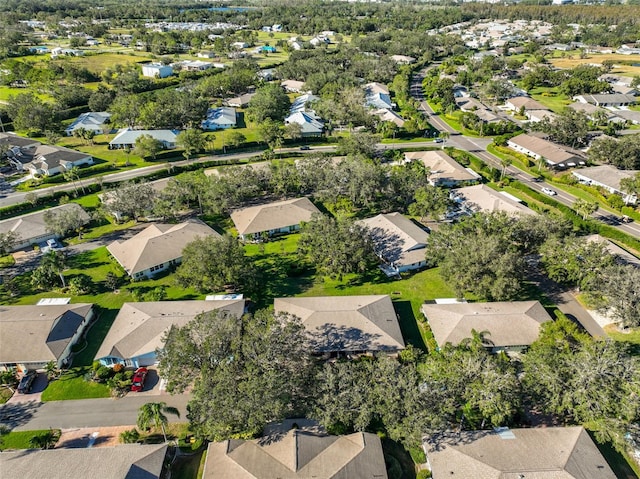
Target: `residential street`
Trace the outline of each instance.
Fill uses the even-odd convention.
[[[180,412],[181,421],[186,421],[186,406],[191,397],[187,395],[175,395],[163,394],[155,396],[129,396],[119,399],[95,399],[56,401],[43,403],[34,401],[7,404],[0,406],[0,424],[10,427],[15,431],[28,430],[38,430],[52,428],[68,429],[72,428],[110,426],[132,425],[136,423],[139,408],[144,404],[150,402],[165,402],[170,406],[176,407]],[[176,417],[169,416],[170,422],[176,422]]]

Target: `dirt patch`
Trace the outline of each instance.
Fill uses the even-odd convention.
[[[119,435],[124,431],[131,429],[136,426],[130,426],[103,427],[89,428],[84,428],[68,429],[62,430],[60,438],[55,448],[75,448],[98,447],[106,447],[120,445]]]
[[[626,76],[631,76],[640,75],[640,67],[622,64],[620,62],[627,62],[640,63],[638,55],[615,54],[588,54],[587,58],[581,59],[578,54],[561,58],[553,58],[549,60],[554,66],[565,69],[570,69],[582,64],[600,64],[606,60],[610,60],[615,63],[615,67],[611,73],[616,74],[622,74]]]

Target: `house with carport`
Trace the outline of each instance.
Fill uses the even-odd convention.
[[[275,313],[286,313],[300,319],[308,334],[311,351],[315,354],[327,357],[360,355],[365,354],[395,354],[404,349],[405,345],[393,304],[389,295],[365,295],[361,296],[299,297],[277,298],[273,301]]]
[[[632,178],[640,172],[635,170],[622,170],[610,165],[595,166],[573,170],[572,175],[577,178],[580,183],[605,189],[608,193],[619,195],[626,204],[636,204],[638,199],[636,195],[622,190],[620,185],[623,179]]]
[[[537,214],[532,210],[524,205],[520,199],[504,191],[497,191],[484,184],[480,184],[451,190],[450,194],[450,198],[464,214],[472,215],[478,212],[494,212],[501,211],[510,214],[517,214],[532,215]]]
[[[52,362],[58,367],[68,366],[70,362],[71,349],[81,338],[87,326],[94,317],[95,311],[93,305],[88,303],[70,304],[61,304],[54,303],[37,305],[0,306],[0,369],[16,368],[20,370],[43,368],[47,363]]]
[[[242,298],[226,300],[161,301],[155,302],[128,302],[123,304],[110,329],[95,356],[95,360],[106,366],[121,364],[134,368],[154,365],[157,361],[157,351],[163,347],[163,338],[172,326],[182,327],[192,321],[200,314],[215,312],[219,314],[239,318],[244,314],[245,302]]]
[[[196,239],[209,236],[220,237],[220,234],[201,221],[194,219],[182,223],[176,224],[153,223],[142,231],[131,238],[123,241],[117,240],[107,246],[107,250],[111,255],[122,267],[128,275],[134,279],[149,278],[161,272],[169,269],[181,263],[183,249]]]
[[[302,197],[241,208],[232,212],[231,217],[240,238],[245,241],[259,240],[264,236],[271,236],[299,231],[302,222],[309,222],[314,214],[321,214],[318,209],[307,197]]]
[[[429,234],[408,218],[397,212],[382,214],[359,221],[359,224],[365,227],[372,240],[376,254],[383,262],[381,269],[389,276],[396,276],[404,272],[420,269],[426,266],[426,245]]]
[[[421,311],[428,321],[439,348],[443,348],[447,343],[458,347],[465,339],[472,338],[474,331],[478,333],[487,332],[483,339],[483,346],[494,353],[503,351],[508,352],[520,352],[527,349],[539,336],[541,325],[552,320],[539,301],[519,301],[515,302],[450,303],[438,304],[422,304]]]
[[[530,134],[521,134],[508,140],[508,146],[517,152],[522,153],[537,160],[543,159],[546,164],[551,167],[558,168],[574,167],[578,165],[585,165],[584,155],[576,150],[554,143],[542,137]]]

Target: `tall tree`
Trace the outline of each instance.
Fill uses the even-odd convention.
[[[190,427],[198,436],[218,441],[238,437],[252,437],[262,431],[266,423],[305,414],[312,396],[312,378],[314,366],[310,356],[304,328],[298,319],[264,310],[242,318],[219,312],[203,313],[183,327],[172,327],[165,339],[164,347],[160,354],[160,372],[167,380],[167,390],[179,393],[193,383],[193,397],[188,406]]]
[[[159,402],[155,403],[147,403],[140,407],[138,414],[137,423],[138,427],[143,430],[148,430],[153,425],[156,429],[160,428],[162,432],[165,444],[167,442],[166,427],[168,424],[168,419],[166,414],[171,414],[180,417],[180,414],[177,408],[168,405],[164,402]]]
[[[363,273],[375,260],[372,243],[368,231],[362,226],[346,218],[337,219],[316,213],[310,222],[302,225],[300,240],[298,244],[298,250],[301,257],[308,258],[320,273],[341,280],[345,274],[354,273]]]
[[[73,209],[53,211],[49,210],[44,212],[44,220],[47,231],[63,237],[67,235],[69,232],[74,231],[80,235],[85,222],[81,216],[79,209]]]
[[[206,143],[206,139],[200,130],[194,129],[187,129],[178,134],[177,139],[177,144],[184,149],[183,154],[188,161],[195,153],[204,150]]]
[[[429,185],[419,188],[415,193],[415,201],[409,205],[408,212],[414,216],[418,216],[422,219],[429,217],[437,219],[446,212],[451,202],[447,191],[437,187]]]
[[[155,192],[149,183],[145,181],[140,183],[126,182],[107,192],[107,200],[105,203],[105,209],[111,213],[123,217],[129,217],[137,220],[146,212],[152,210],[155,197]]]
[[[258,89],[250,102],[248,109],[248,113],[253,121],[260,123],[267,119],[271,119],[275,121],[282,121],[288,114],[291,103],[289,98],[280,85],[276,83],[270,83]]]
[[[134,149],[134,153],[142,157],[150,156],[154,160],[156,160],[157,154],[163,149],[163,145],[161,141],[155,138],[148,134],[144,134],[139,136],[136,140]]]
[[[609,267],[591,287],[603,296],[603,300],[602,309],[609,313],[611,318],[615,320],[622,328],[636,327],[640,326],[640,289],[638,286],[640,283],[640,269],[630,265]]]
[[[19,241],[20,241],[19,234],[13,231],[8,231],[4,233],[0,233],[0,255],[5,255],[10,252]]]
[[[246,255],[244,249],[237,239],[229,235],[219,237],[211,236],[199,238],[190,243],[184,248],[182,263],[176,271],[176,279],[182,286],[195,288],[200,291],[222,291],[229,288],[247,293],[255,288],[256,272],[254,265]]]
[[[573,205],[573,209],[582,216],[583,220],[585,220],[599,209],[598,203],[582,199],[583,198],[577,198]]]

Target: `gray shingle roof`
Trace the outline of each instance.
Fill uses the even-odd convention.
[[[292,429],[284,437],[264,438],[251,441],[233,440],[209,444],[203,479],[360,479],[387,478],[386,469],[380,439],[375,434],[359,432],[345,436],[326,436]]]
[[[503,211],[509,213],[516,213],[533,215],[535,212],[522,204],[485,185],[481,184],[452,190],[456,196],[456,201],[464,203],[470,209],[477,209],[488,212],[499,211]]]
[[[478,175],[472,173],[444,152],[439,150],[435,151],[427,151],[411,152],[405,153],[406,160],[417,160],[422,162],[430,170],[429,179],[434,182],[440,181],[451,182],[476,181],[478,179]]]
[[[40,479],[158,479],[162,471],[167,445],[149,445],[129,444],[112,447],[79,448],[40,450],[25,450],[13,452],[3,452],[0,456],[0,471],[11,472],[11,477],[19,478]]]
[[[36,306],[32,305],[16,306],[0,306],[0,363],[14,363],[58,361],[81,324],[89,314],[93,305],[86,303],[81,304]]]
[[[472,337],[472,329],[478,332],[489,331],[487,339],[493,347],[526,346],[534,342],[538,337],[541,324],[552,319],[538,301],[521,301],[519,302],[462,303],[450,304],[424,304],[420,309],[428,320],[432,331],[439,346],[444,346],[447,342],[457,346],[463,339]]]
[[[428,458],[435,478],[446,477],[484,479],[615,479],[615,475],[583,427],[545,427],[541,428],[507,430],[500,433],[492,431],[478,431],[444,434],[438,437],[433,436],[426,442]]]
[[[629,178],[633,178],[638,171],[636,170],[622,170],[610,165],[602,165],[583,168],[574,171],[574,175],[588,179],[613,188],[620,191],[620,183],[622,179]]]
[[[276,312],[284,312],[300,318],[311,338],[311,346],[314,352],[397,351],[405,348],[402,335],[393,305],[388,295],[369,295],[361,296],[299,297],[274,299],[274,308]]]
[[[196,301],[173,301],[124,303],[95,357],[97,359],[108,357],[114,357],[122,359],[128,359],[151,353],[163,346],[162,338],[172,325],[182,327],[191,321],[199,314],[216,310],[225,311],[236,317],[241,317],[244,311],[244,300],[217,300],[209,301],[200,300]]]

